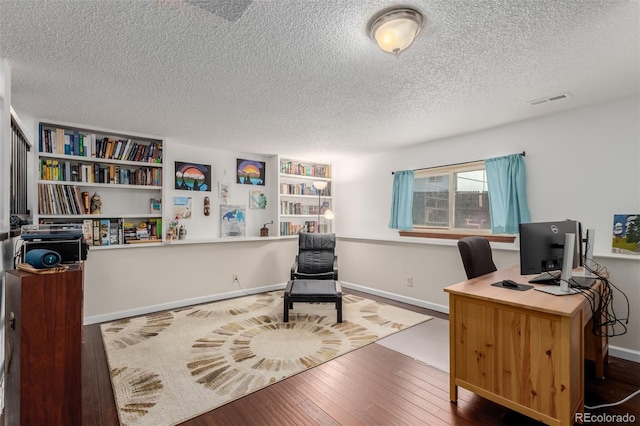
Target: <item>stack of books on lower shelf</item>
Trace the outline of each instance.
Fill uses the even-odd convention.
[[[162,219],[158,218],[150,218],[136,223],[124,218],[116,218],[112,219],[84,219],[85,238],[88,244],[94,246],[104,246],[161,242],[162,238]]]

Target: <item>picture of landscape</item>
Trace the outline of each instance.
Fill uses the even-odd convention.
[[[640,214],[615,214],[613,224],[612,247],[612,253],[640,255]]]

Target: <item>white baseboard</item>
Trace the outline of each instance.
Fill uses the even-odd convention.
[[[239,290],[218,294],[183,300],[156,305],[152,305],[134,309],[87,317],[84,318],[84,325],[108,322],[142,315],[194,305],[233,298],[251,294],[255,294],[284,289],[287,283],[283,283],[244,290]]]
[[[640,351],[609,345],[609,355],[614,357],[619,358],[638,363],[640,363]]]
[[[371,294],[409,304],[422,307],[428,309],[447,314],[449,313],[449,307],[444,305],[436,304],[417,299],[396,294],[362,286],[356,284],[340,281],[342,287],[349,288]]]

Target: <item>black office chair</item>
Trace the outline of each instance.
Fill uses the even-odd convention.
[[[299,250],[291,269],[290,279],[323,280],[338,280],[338,259],[335,253],[335,234],[331,233],[299,233]]]
[[[468,236],[460,239],[457,243],[468,280],[497,270],[492,258],[492,250],[487,238],[476,236]]]

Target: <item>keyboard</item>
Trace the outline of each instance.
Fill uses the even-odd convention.
[[[553,273],[555,272],[545,272],[532,278],[528,281],[529,283],[540,284],[545,284],[560,285],[560,272]]]

